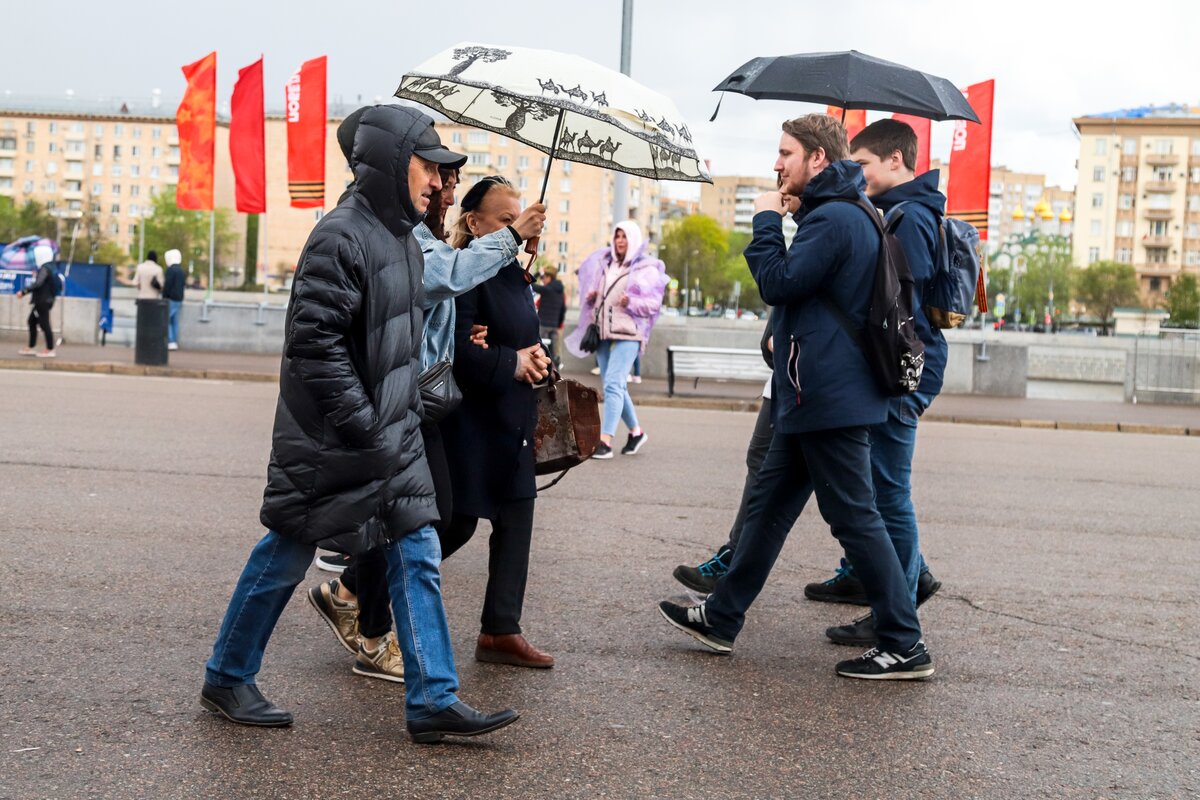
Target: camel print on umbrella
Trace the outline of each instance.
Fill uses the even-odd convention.
[[[512,51],[477,46],[454,49],[453,58],[464,62],[456,65],[447,73],[447,77],[457,77],[477,61],[482,59],[486,63],[496,62],[507,58],[512,55]]]

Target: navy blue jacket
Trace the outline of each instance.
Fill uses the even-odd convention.
[[[861,167],[849,160],[836,162],[814,177],[803,194],[801,207],[795,216],[799,226],[790,249],[785,249],[781,215],[762,211],[753,218],[753,240],[744,253],[764,303],[776,306],[774,336],[774,414],[777,433],[796,433],[880,423],[887,418],[888,399],[880,391],[861,350],[822,301],[823,292],[840,307],[857,327],[865,324],[880,247],[880,234],[867,214],[851,202],[836,202],[833,198],[865,199]]]
[[[162,292],[163,299],[172,300],[179,302],[184,300],[186,280],[185,273],[180,265],[175,264],[167,267],[164,276],[164,284]]]
[[[495,519],[501,503],[536,497],[533,440],[538,417],[534,387],[513,377],[518,361],[517,351],[540,342],[538,318],[523,268],[515,260],[490,279],[456,298],[454,375],[463,395],[463,404],[441,423],[453,489],[454,512],[478,518]],[[488,326],[487,350],[470,343],[470,330],[475,323]]]
[[[938,189],[940,171],[932,170],[908,182],[901,184],[874,198],[872,202],[884,213],[903,203],[903,216],[895,231],[905,253],[914,281],[914,311],[916,332],[925,346],[925,364],[919,391],[931,399],[940,392],[947,358],[948,346],[940,329],[931,326],[926,316],[922,299],[926,293],[926,288],[933,275],[939,244],[939,227],[944,214],[946,198]]]

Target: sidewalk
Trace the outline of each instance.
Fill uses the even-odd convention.
[[[1138,404],[957,395],[941,395],[923,418],[929,421],[1044,428],[1074,429],[1200,436],[1200,406]],[[145,367],[134,364],[134,348],[117,346],[62,345],[55,359],[43,359],[15,354],[20,342],[0,339],[0,369],[46,370],[209,379],[273,382],[278,379],[279,355],[182,350],[171,352],[168,367]],[[718,410],[757,411],[761,386],[754,383],[701,380],[695,388],[689,379],[677,380],[675,396],[668,397],[666,379],[645,378],[641,384],[630,384],[631,395],[641,405]],[[599,377],[588,374],[571,376],[599,389]]]

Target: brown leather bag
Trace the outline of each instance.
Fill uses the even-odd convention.
[[[589,459],[599,442],[600,430],[599,398],[595,390],[577,381],[563,378],[554,370],[546,384],[535,387],[538,413],[538,421],[534,436],[535,472],[539,475],[562,472],[556,480],[544,488],[554,485],[570,469]]]

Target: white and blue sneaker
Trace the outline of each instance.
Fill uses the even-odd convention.
[[[836,670],[838,675],[851,678],[879,680],[915,680],[927,678],[934,673],[934,665],[923,640],[905,653],[890,652],[877,647],[872,648],[859,657],[837,663]]]

